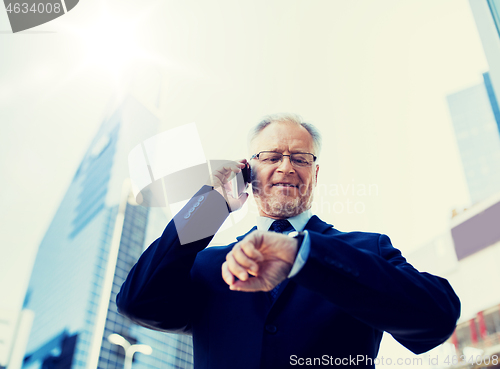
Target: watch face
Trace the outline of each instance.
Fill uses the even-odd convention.
[[[299,232],[295,231],[293,231],[289,233],[288,236],[291,237],[295,237],[299,235]]]

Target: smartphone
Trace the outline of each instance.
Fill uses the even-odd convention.
[[[231,180],[231,191],[234,198],[238,198],[244,193],[248,186],[251,181],[251,169],[249,164],[247,163],[245,167]]]
[[[245,167],[243,168],[241,174],[242,172],[243,179],[245,184],[247,184],[251,183],[251,168],[249,164],[247,163]]]

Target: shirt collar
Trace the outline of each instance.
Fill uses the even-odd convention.
[[[303,231],[307,223],[312,216],[312,211],[309,209],[296,216],[287,219],[291,224],[296,231]],[[257,230],[268,231],[270,227],[275,220],[275,219],[270,218],[262,216],[257,217]]]

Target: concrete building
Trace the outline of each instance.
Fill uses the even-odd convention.
[[[408,260],[420,270],[437,274],[447,278],[460,298],[462,303],[461,316],[456,330],[448,342],[429,353],[428,357],[440,357],[439,364],[434,367],[471,368],[475,367],[500,368],[500,289],[500,268],[498,267],[500,258],[500,194],[474,205],[452,218],[449,232],[439,237],[408,256]]]

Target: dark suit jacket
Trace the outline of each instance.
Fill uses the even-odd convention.
[[[212,237],[206,237],[182,245],[179,240],[196,231],[202,225],[206,234],[214,234],[228,214],[224,199],[215,191],[208,191],[205,186],[168,225],[162,236],[147,249],[130,272],[117,297],[119,311],[141,325],[158,330],[193,334],[195,369],[253,369],[257,368],[276,369],[297,366],[301,359],[316,359],[315,363],[354,364],[359,368],[375,366],[370,360],[376,357],[383,331],[389,332],[396,340],[415,353],[425,352],[446,340],[453,331],[460,312],[460,301],[445,279],[426,273],[421,273],[411,266],[385,235],[360,232],[340,232],[314,215],[306,225],[311,241],[310,253],[307,261],[297,275],[281,284],[279,298],[273,303],[267,292],[232,292],[221,277],[221,266],[234,243],[227,246],[206,248]]]

